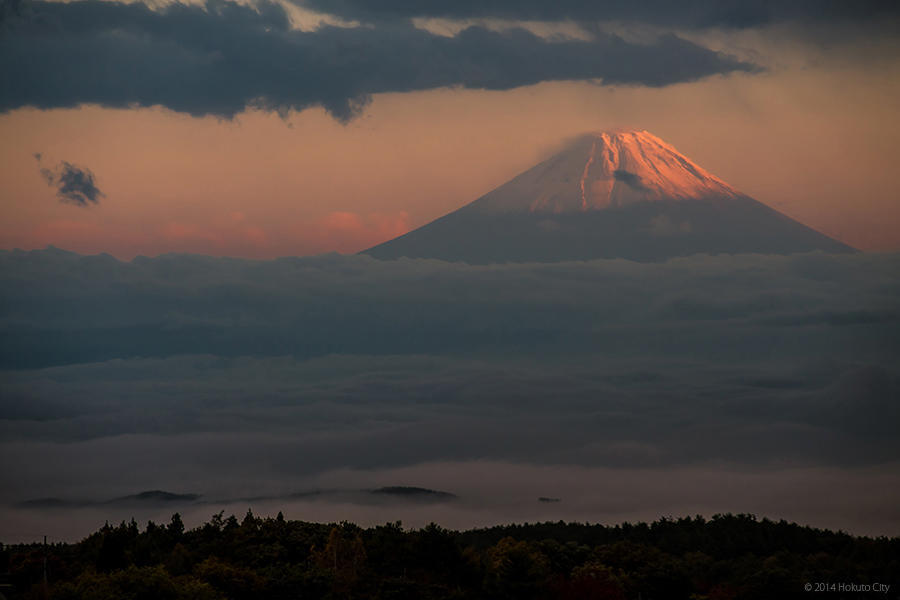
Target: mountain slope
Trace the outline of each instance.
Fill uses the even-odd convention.
[[[598,258],[626,258],[636,260],[659,260],[698,253],[790,253],[811,251],[846,252],[854,250],[735,190],[647,131],[617,131],[583,135],[562,151],[464,207],[404,235],[364,251],[375,258],[434,258],[478,264],[497,262],[549,262]]]

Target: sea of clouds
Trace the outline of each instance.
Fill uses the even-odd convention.
[[[746,512],[866,533],[900,534],[900,275],[900,255],[695,256],[656,263],[604,260],[566,263],[477,266],[428,260],[381,261],[364,256],[329,255],[264,261],[173,255],[122,262],[106,255],[84,256],[53,249],[0,252],[0,470],[6,483],[0,492],[4,525],[0,540],[28,539],[35,528],[51,528],[60,539],[78,537],[105,521],[132,516],[162,519],[178,509],[196,523],[219,510],[274,512],[282,508],[288,517],[376,523],[399,518],[415,526],[432,520],[455,527],[549,518],[609,521],[697,513]],[[377,500],[365,491],[391,485],[421,486],[457,494],[451,501]],[[108,501],[152,488],[200,495],[200,499],[139,504]]]

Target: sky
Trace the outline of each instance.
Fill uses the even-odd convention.
[[[358,0],[151,2],[1,0],[0,32],[0,481],[0,541],[73,540],[118,519],[165,520],[177,509],[193,527],[220,510],[303,519],[468,527],[508,522],[564,519],[608,523],[670,516],[740,512],[871,535],[900,535],[900,277],[900,181],[896,166],[900,129],[900,9],[895,1],[598,1],[365,2]],[[455,210],[550,156],[586,130],[645,128],[742,193],[865,252],[688,256],[647,263],[620,259],[475,265],[426,259],[379,260],[357,253]],[[417,486],[451,493],[435,503],[373,495],[381,486]],[[185,495],[171,502],[136,499],[150,489]]]
[[[804,223],[862,250],[900,250],[900,184],[893,167],[900,138],[900,51],[895,3],[793,3],[789,9],[769,3],[660,3],[641,11],[619,2],[583,3],[425,3],[411,13],[403,3],[288,3],[124,4],[96,0],[66,3],[6,0],[2,13],[0,119],[0,247],[31,249],[49,245],[85,253],[107,252],[121,259],[175,252],[259,258],[361,250],[426,223],[473,200],[541,160],[575,134],[628,126],[649,130],[734,187]],[[78,196],[81,184],[92,185],[89,196]]]

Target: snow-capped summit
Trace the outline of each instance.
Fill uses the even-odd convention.
[[[521,211],[561,213],[621,207],[640,202],[697,199],[720,197],[735,197],[740,194],[723,181],[708,172],[659,138],[644,130],[616,130],[605,132],[591,133],[580,136],[560,152],[479,199],[472,205],[489,212],[514,212]]]
[[[544,262],[606,258],[656,260],[699,253],[789,253],[813,251],[848,252],[850,248],[737,191],[649,132],[640,130],[621,130],[581,135],[556,154],[471,203],[420,228],[364,252],[377,258],[422,257],[482,264],[494,262]]]

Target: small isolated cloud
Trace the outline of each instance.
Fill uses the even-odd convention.
[[[40,166],[40,174],[48,185],[57,189],[57,196],[61,202],[83,207],[98,203],[105,195],[97,186],[94,174],[90,169],[74,165],[66,161],[61,161],[53,170]],[[42,162],[42,153],[35,153],[34,155],[39,164]]]

